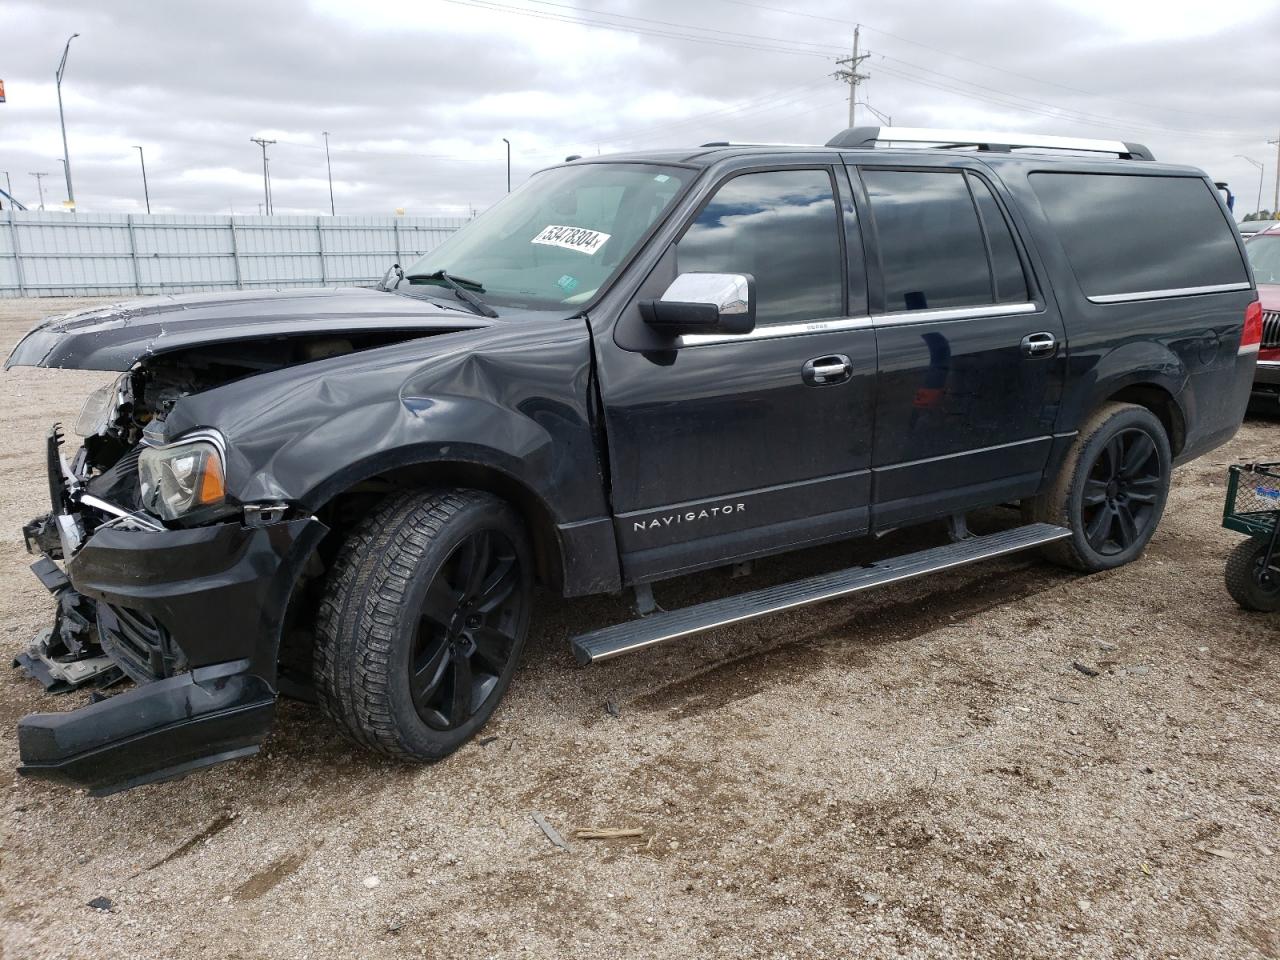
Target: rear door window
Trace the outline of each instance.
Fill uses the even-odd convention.
[[[1236,242],[1234,229],[1222,212],[1212,187],[1201,178],[1147,175],[1039,172],[1030,175],[1030,182],[1065,251],[1084,294],[1090,298],[1123,298],[1138,294],[1247,283],[1247,273]]]
[[[750,273],[755,278],[756,318],[759,325],[838,317],[844,313],[843,263],[839,221],[830,172],[816,168],[742,174],[722,184],[677,244],[677,261],[680,272]]]
[[[918,171],[863,168],[862,172],[878,237],[887,312],[981,305],[993,303],[992,281],[980,223],[962,171]]]

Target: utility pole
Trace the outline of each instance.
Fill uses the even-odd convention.
[[[511,193],[511,144],[509,139],[504,137],[503,140],[506,145],[506,157],[507,179],[507,192]]]
[[[833,75],[836,79],[849,83],[849,102],[848,125],[851,129],[856,124],[857,88],[861,81],[868,79],[868,74],[858,72],[863,60],[869,59],[870,54],[860,52],[860,24],[855,24],[854,36],[851,57],[843,59],[837,61],[838,65],[848,68],[836,71]]]
[[[36,178],[39,195],[39,210],[44,211],[45,209],[42,183],[42,179],[49,174],[46,172],[32,172],[29,174]]]
[[[61,92],[61,84],[65,68],[71,41],[80,35],[74,32],[66,42],[60,62],[55,74],[60,121],[64,151],[64,169],[66,181],[66,187],[70,208],[74,213],[75,207],[75,201],[69,162],[69,155]]]
[[[325,141],[326,165],[327,167],[329,192],[331,208],[331,216],[335,215],[332,175],[329,147],[329,132],[326,131],[322,133]]]
[[[264,192],[265,209],[268,216],[272,213],[268,173],[267,146],[277,143],[273,140],[268,140],[261,138],[250,138],[250,141],[259,144],[262,150],[263,160]]]
[[[1276,179],[1275,193],[1273,201],[1272,216],[1275,217],[1277,210],[1280,210],[1280,133],[1276,140],[1269,140],[1267,144],[1275,144],[1277,147],[1277,156]]]
[[[144,191],[144,196],[146,203],[146,210],[149,215],[151,211],[149,200],[149,194],[145,164],[145,160],[142,146],[135,145],[134,148],[139,150]]]
[[[13,198],[13,194],[9,172],[5,171],[6,184],[7,192],[11,202]]]

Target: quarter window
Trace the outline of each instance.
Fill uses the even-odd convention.
[[[989,304],[993,302],[992,282],[981,227],[963,174],[959,171],[916,171],[865,169],[861,172],[868,194],[879,243],[887,312]]]
[[[1209,183],[1198,177],[1152,175],[1038,172],[1030,175],[1030,182],[1047,217],[1058,236],[1086,297],[1102,297],[1240,283],[1248,281],[1234,231]]]
[[[837,210],[829,173],[813,169],[748,173],[730,180],[721,186],[677,244],[678,271],[752,274],[755,280],[757,324],[785,323],[840,316],[843,312],[842,260]]]

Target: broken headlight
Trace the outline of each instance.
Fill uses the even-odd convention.
[[[193,440],[162,447],[147,447],[143,449],[138,464],[143,507],[166,520],[190,519],[198,514],[220,512],[226,501],[224,465],[220,447],[210,440]]]
[[[114,418],[120,401],[121,378],[96,390],[87,398],[77,419],[74,428],[75,433],[83,439],[104,434]]]

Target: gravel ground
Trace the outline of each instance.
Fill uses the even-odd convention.
[[[1,958],[642,957],[1280,957],[1280,729],[1280,648],[1274,619],[1239,612],[1222,588],[1223,557],[1239,538],[1219,527],[1226,462],[1280,456],[1280,422],[1250,420],[1231,444],[1178,472],[1166,517],[1145,558],[1119,571],[1079,578],[1027,555],[766,619],[578,671],[565,643],[571,632],[627,616],[619,599],[541,600],[522,670],[485,736],[436,766],[405,766],[377,759],[344,742],[313,707],[287,702],[261,755],[185,779],[99,799],[4,774],[0,844]],[[0,471],[0,635],[14,652],[48,621],[51,603],[27,569],[19,525],[45,507],[40,443],[49,420],[69,420],[103,375],[21,370],[2,376]],[[762,562],[745,582],[718,572],[657,590],[667,606],[711,597],[938,541],[934,528]],[[17,763],[14,723],[23,713],[78,707],[85,694],[51,698],[15,671],[0,675],[0,762]],[[68,302],[0,301],[0,343],[5,349],[43,313],[70,308]],[[577,827],[641,828],[642,837],[551,845],[530,817],[537,812],[567,836]],[[980,518],[988,528],[1014,522],[1007,510]]]

